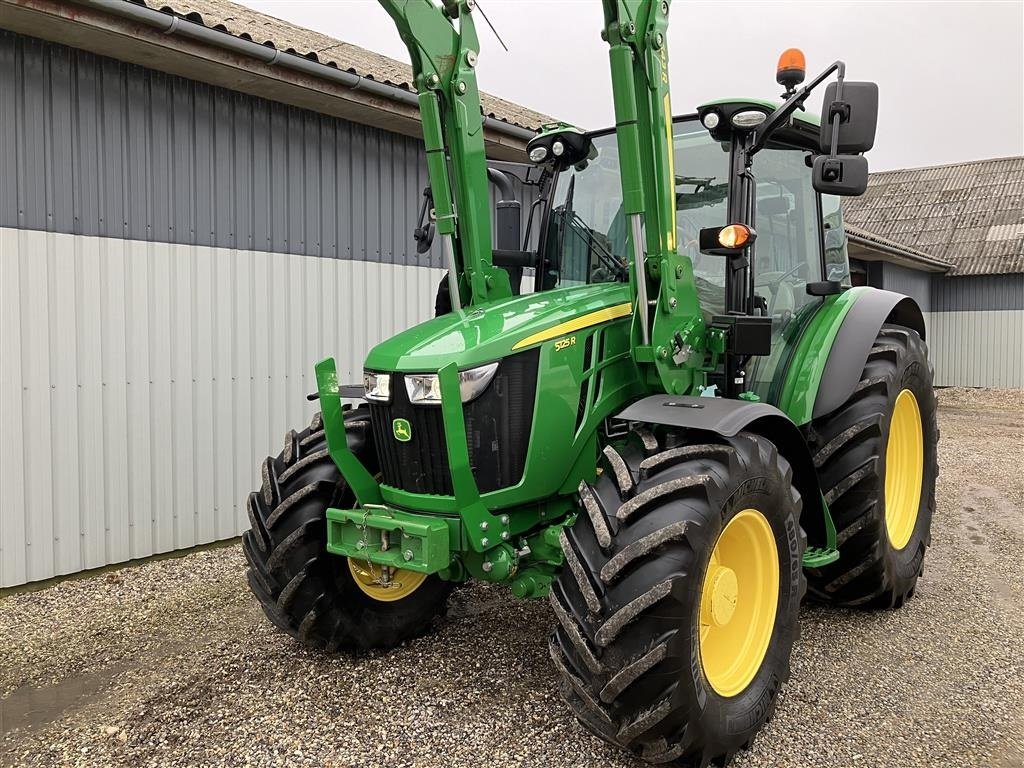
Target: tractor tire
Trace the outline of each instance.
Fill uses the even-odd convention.
[[[592,733],[653,763],[693,766],[727,763],[739,749],[745,748],[773,713],[779,689],[789,675],[790,654],[798,632],[798,610],[806,587],[800,562],[806,543],[800,525],[801,499],[792,482],[792,469],[770,441],[746,432],[731,438],[701,436],[702,444],[689,444],[672,432],[659,441],[650,430],[639,429],[620,452],[606,447],[597,482],[579,486],[582,508],[574,524],[561,535],[566,562],[549,595],[558,622],[550,641],[550,654],[560,675],[562,695],[580,720]]]
[[[837,530],[840,559],[831,565],[807,571],[811,596],[837,605],[876,608],[898,608],[913,595],[930,540],[930,527],[935,505],[935,484],[938,471],[936,452],[938,436],[936,404],[926,346],[917,332],[904,326],[883,325],[870,352],[855,392],[839,409],[812,422],[808,440],[825,497]]]
[[[412,587],[399,600],[379,587],[369,586],[367,566],[327,552],[326,510],[330,507],[351,508],[356,502],[327,450],[326,437],[319,412],[308,429],[288,432],[283,452],[276,458],[268,457],[262,466],[262,489],[251,494],[247,504],[251,527],[243,536],[243,549],[249,565],[246,579],[271,622],[306,646],[332,652],[338,650],[354,652],[391,647],[428,632],[435,618],[443,615],[452,586],[433,575],[425,577],[407,571]],[[368,408],[362,407],[347,411],[344,416],[350,449],[373,471],[376,461],[372,446]]]

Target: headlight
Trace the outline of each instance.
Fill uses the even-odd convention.
[[[539,163],[545,159],[547,155],[547,148],[543,146],[536,146],[530,150],[529,155],[530,160],[535,163]]]
[[[364,372],[364,391],[366,399],[378,402],[386,402],[390,401],[390,374],[386,373]]]
[[[409,401],[414,404],[441,404],[441,394],[439,378],[437,374],[406,374],[404,378]]]
[[[405,385],[410,402],[414,404],[430,404],[439,405],[441,401],[441,392],[438,374],[405,374]],[[470,402],[481,394],[492,380],[497,370],[499,363],[495,362],[467,370],[459,372],[460,399],[464,403]]]

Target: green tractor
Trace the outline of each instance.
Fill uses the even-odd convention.
[[[669,97],[666,0],[604,0],[604,39],[609,44],[616,128],[586,133],[566,124],[547,125],[527,146],[541,181],[523,245],[517,203],[504,199],[493,230],[487,167],[475,70],[479,48],[473,20],[474,0],[382,0],[410,51],[421,110],[433,215],[417,239],[438,237],[449,268],[436,317],[375,346],[367,355],[362,386],[340,385],[331,358],[316,365],[320,413],[262,467],[262,487],[247,501],[252,528],[244,535],[249,584],[272,622],[310,648],[354,652],[391,647],[428,632],[455,587],[470,580],[506,583],[518,598],[548,598],[556,621],[549,648],[565,699],[586,728],[648,761],[689,765],[727,762],[770,718],[798,635],[799,606],[806,593],[836,605],[895,609],[913,594],[929,539],[936,475],[936,407],[921,311],[911,298],[851,284],[838,199],[864,192],[877,114],[877,87],[847,80],[840,61],[804,86],[803,54],[788,50],[779,62],[782,102],[726,98],[673,117]],[[822,121],[801,111],[810,91],[834,77],[825,90]]]

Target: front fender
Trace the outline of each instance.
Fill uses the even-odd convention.
[[[772,442],[794,470],[794,484],[803,500],[802,526],[807,535],[809,546],[825,547],[829,544],[826,521],[826,512],[815,467],[807,445],[799,428],[784,412],[767,403],[709,397],[652,395],[635,402],[616,415],[616,419],[695,430],[731,437],[742,431],[752,432]]]

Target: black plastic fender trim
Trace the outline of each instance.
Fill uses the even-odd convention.
[[[878,289],[866,291],[856,300],[846,316],[830,350],[818,389],[812,414],[812,418],[818,418],[833,411],[847,401],[855,390],[871,349],[883,324],[887,322],[892,322],[915,329],[924,340],[925,330],[923,315],[917,303],[911,298],[901,294]]]
[[[825,547],[827,543],[825,516],[820,486],[813,460],[803,434],[797,425],[781,410],[766,403],[710,397],[652,395],[636,401],[617,414],[614,418],[633,422],[696,430],[731,437],[742,431],[752,432],[772,442],[794,470],[793,483],[801,495],[803,501],[802,526],[807,535],[809,546]]]

